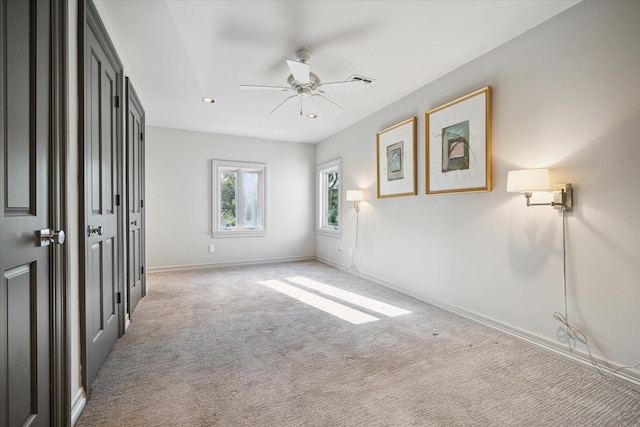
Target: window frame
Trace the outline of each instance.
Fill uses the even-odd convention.
[[[216,238],[225,237],[248,237],[267,236],[267,163],[222,160],[215,159],[211,161],[212,168],[211,177],[211,193],[212,197],[211,210],[211,219],[212,223],[211,232],[212,237]],[[254,229],[244,229],[242,224],[243,208],[243,201],[237,196],[242,193],[242,176],[244,172],[258,172],[260,176],[260,182],[258,186],[259,194],[258,193],[259,205],[258,214],[261,219],[262,227]],[[239,229],[224,229],[220,228],[220,220],[221,216],[220,209],[221,203],[220,198],[221,194],[220,187],[221,183],[220,178],[220,173],[225,170],[234,170],[238,171],[236,183],[236,220],[239,224]]]
[[[342,232],[342,182],[343,178],[342,173],[342,166],[341,157],[316,166],[316,182],[317,194],[316,199],[317,203],[316,224],[316,233],[334,237],[340,237]],[[333,172],[338,172],[338,225],[336,229],[326,225],[328,215],[328,190],[326,187],[326,175]]]

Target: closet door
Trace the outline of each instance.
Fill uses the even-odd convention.
[[[88,0],[84,39],[84,140],[82,156],[83,170],[83,228],[84,258],[82,264],[84,269],[83,310],[85,377],[87,390],[122,331],[123,315],[122,286],[122,263],[123,253],[121,222],[123,213],[121,204],[122,138],[120,102],[122,89],[122,66],[92,3]]]
[[[2,277],[0,284],[0,426],[48,426],[50,422],[51,397],[50,344],[52,340],[50,278],[52,274],[52,252],[55,245],[63,242],[62,234],[56,233],[55,242],[48,238],[51,221],[50,211],[52,170],[50,166],[51,146],[49,121],[50,111],[49,49],[50,5],[47,1],[0,0],[0,150],[0,270]]]
[[[144,110],[129,79],[127,78],[126,148],[127,152],[127,192],[128,196],[127,215],[128,232],[127,239],[127,250],[128,276],[127,280],[128,296],[128,311],[130,318],[138,303],[145,293],[146,280],[146,274],[144,270],[145,258],[145,236],[144,195]]]

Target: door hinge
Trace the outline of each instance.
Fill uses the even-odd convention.
[[[141,266],[141,275],[144,275],[144,266]]]
[[[143,208],[144,206],[144,201],[142,198],[140,201],[140,207]]]
[[[114,98],[114,104],[115,108],[120,108],[120,97],[116,95]]]
[[[116,303],[119,304],[122,302],[121,293],[122,292],[117,292],[116,295]]]
[[[116,195],[115,196],[115,204],[116,206],[120,206],[120,195],[118,194]]]
[[[142,132],[140,135],[140,140],[143,141],[144,141],[144,135]]]

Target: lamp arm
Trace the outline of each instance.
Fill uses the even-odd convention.
[[[549,206],[553,207],[560,206],[562,210],[570,209],[571,205],[570,202],[568,205],[564,202],[567,197],[567,192],[563,189],[559,190],[561,195],[560,198],[563,202],[561,203],[554,201],[546,203],[531,203],[530,200],[533,192],[521,192],[526,199],[526,207],[535,206]]]
[[[532,192],[524,192],[522,193],[526,200],[526,205],[527,207],[534,206],[553,206],[553,202],[545,203],[531,203],[530,201],[532,194]]]
[[[527,207],[532,206],[553,206],[557,205],[552,202],[548,202],[550,203],[527,203]]]

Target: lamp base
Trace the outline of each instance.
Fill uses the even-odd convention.
[[[556,209],[571,210],[573,206],[573,191],[572,186],[569,182],[564,184],[554,184],[553,189],[553,199],[552,206]]]

